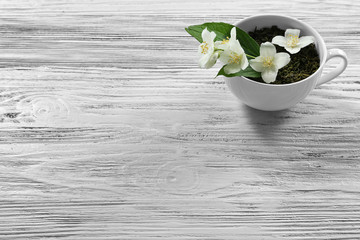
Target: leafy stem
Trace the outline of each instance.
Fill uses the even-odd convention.
[[[245,55],[250,58],[255,59],[257,57],[247,54]]]

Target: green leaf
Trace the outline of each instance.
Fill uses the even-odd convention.
[[[234,26],[230,24],[221,22],[211,22],[198,25],[192,25],[185,29],[187,32],[201,43],[203,42],[201,34],[206,27],[210,32],[215,32],[216,34],[215,41],[221,41],[226,38],[231,36],[230,35],[231,30]],[[259,52],[260,47],[254,39],[247,33],[241,29],[237,28],[237,39],[240,43],[246,54],[248,54],[256,57],[260,55],[260,50]]]
[[[245,69],[235,73],[231,74],[226,74],[224,70],[224,67],[227,65],[224,65],[219,71],[216,77],[220,75],[222,75],[226,77],[230,77],[241,76],[248,77],[259,78],[261,77],[261,73],[254,70],[249,66]]]

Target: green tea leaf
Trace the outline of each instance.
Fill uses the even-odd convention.
[[[249,66],[245,69],[235,73],[231,74],[226,74],[224,70],[224,67],[227,65],[224,65],[219,71],[216,77],[220,75],[222,75],[226,77],[230,77],[241,76],[248,77],[259,78],[261,77],[261,73],[254,70]]]
[[[221,22],[211,22],[198,25],[192,25],[185,29],[187,32],[201,43],[203,42],[201,34],[206,27],[210,32],[215,32],[216,34],[215,41],[221,41],[226,38],[231,36],[230,35],[231,30],[234,26],[230,24]],[[260,47],[256,41],[247,33],[241,29],[237,28],[237,39],[240,43],[246,54],[254,56],[260,56],[260,50],[259,52]]]

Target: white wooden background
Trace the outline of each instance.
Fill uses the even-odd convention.
[[[235,0],[210,1],[166,0],[73,0],[0,0],[0,239],[145,239],[257,240],[264,239],[360,239],[360,3],[354,0],[239,1]],[[349,54],[349,65],[346,71],[335,80],[318,88],[305,100],[291,109],[279,112],[262,112],[248,108],[233,97],[221,78],[214,78],[218,68],[203,70],[197,67],[197,42],[184,31],[184,27],[209,21],[222,21],[231,23],[258,13],[274,13],[285,14],[304,20],[318,30],[330,48],[341,48]]]

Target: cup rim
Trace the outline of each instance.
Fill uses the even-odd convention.
[[[305,22],[302,21],[296,18],[285,15],[279,14],[256,14],[258,15],[253,15],[245,18],[234,23],[233,25],[236,26],[244,21],[249,21],[253,19],[253,18],[264,17],[280,17],[287,18],[293,20],[302,24],[307,28],[311,30],[316,35],[315,38],[318,42],[319,44],[319,48],[323,48],[324,55],[322,61],[321,61],[318,69],[312,74],[306,78],[303,79],[299,81],[293,83],[281,84],[271,84],[259,82],[253,80],[243,76],[238,76],[241,78],[245,79],[246,81],[250,81],[255,84],[263,85],[269,87],[284,87],[299,84],[306,81],[310,80],[314,75],[318,74],[322,69],[326,62],[327,55],[327,51],[325,43],[323,39],[319,33],[311,26]],[[319,57],[320,55],[318,51]]]

